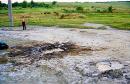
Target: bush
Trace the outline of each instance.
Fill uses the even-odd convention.
[[[108,7],[108,12],[112,13],[113,11],[113,7],[111,6]]]
[[[63,13],[60,17],[60,19],[64,19],[65,17],[65,15]]]
[[[51,14],[51,12],[44,12],[44,14]]]
[[[91,8],[94,8],[94,6],[91,6]]]
[[[66,13],[68,13],[68,10],[66,9],[61,9]]]
[[[99,13],[107,13],[107,9],[97,9],[96,12]]]
[[[71,10],[66,9],[62,9],[64,13],[76,13],[76,11],[71,9]]]
[[[99,13],[101,12],[100,9],[97,9],[96,12]]]
[[[57,12],[52,12],[57,16],[59,16],[59,13]]]
[[[79,12],[83,12],[84,8],[83,10],[83,7],[76,7],[76,11]]]
[[[103,12],[101,13],[107,13],[107,10],[105,9],[101,11]]]
[[[80,13],[83,13],[84,10],[83,7],[76,7],[76,9],[61,9],[65,12],[63,13],[78,13],[76,12]]]

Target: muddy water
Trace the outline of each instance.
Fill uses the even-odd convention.
[[[58,42],[62,43],[63,42],[71,42],[86,48],[91,47],[93,51],[85,51],[76,55],[71,54],[71,55],[64,56],[63,58],[55,58],[48,60],[41,60],[37,61],[30,65],[23,66],[23,65],[14,67],[11,63],[4,64],[0,64],[0,83],[3,84],[129,84],[130,82],[130,37],[130,31],[116,30],[107,30],[85,29],[72,29],[68,28],[68,29],[59,28],[51,27],[47,28],[39,27],[33,28],[35,29],[24,31],[0,31],[0,38],[8,43],[12,46],[19,43],[24,45],[24,40],[29,41],[40,41],[52,43]],[[109,70],[114,70],[114,73],[113,71],[109,72],[106,72]],[[9,40],[11,39],[12,41]]]

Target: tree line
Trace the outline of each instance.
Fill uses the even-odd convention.
[[[48,4],[43,2],[34,2],[33,0],[30,2],[28,2],[24,0],[24,1],[20,3],[18,2],[16,2],[12,3],[12,7],[22,7],[23,8],[32,7],[30,8],[35,7],[43,7],[48,8],[53,6],[57,4],[56,3],[58,2],[54,1],[53,2]],[[2,3],[0,0],[0,8],[7,8],[8,6],[8,4]]]

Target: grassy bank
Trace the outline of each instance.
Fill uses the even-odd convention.
[[[108,25],[118,29],[123,29],[130,30],[130,6],[130,2],[111,2],[109,3],[57,3],[57,5],[53,7],[49,8],[37,7],[39,8],[25,8],[17,7],[13,8],[13,12],[14,24],[16,26],[20,26],[21,24],[22,19],[25,19],[28,25],[33,25],[50,26],[68,27],[84,28],[88,28],[89,27],[85,27],[81,25],[86,22],[98,23]],[[0,12],[0,26],[9,26],[8,14],[8,10],[6,9],[1,9]],[[110,12],[107,11],[109,6],[112,6],[114,11]],[[79,7],[84,8],[79,10],[78,10],[77,7]]]

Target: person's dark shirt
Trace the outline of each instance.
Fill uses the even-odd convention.
[[[25,26],[25,21],[24,22],[23,20],[22,25]]]

